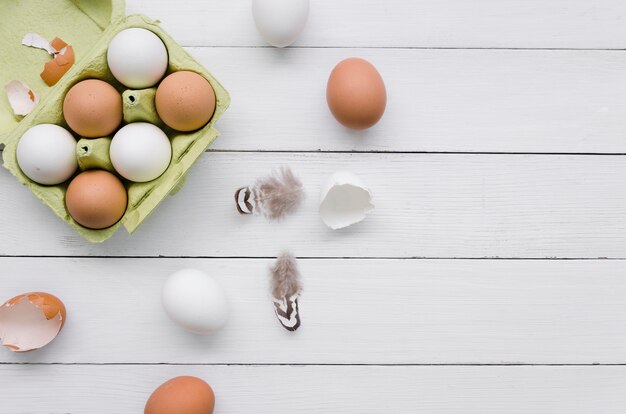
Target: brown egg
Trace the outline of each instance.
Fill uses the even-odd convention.
[[[103,137],[109,135],[115,131],[122,121],[122,98],[119,92],[111,85],[103,81],[95,79],[88,79],[78,83],[69,90],[65,97],[63,105],[63,114],[67,123],[72,130],[82,137],[91,138]]]
[[[332,113],[337,120],[346,127],[354,129],[366,129],[376,124],[384,113],[386,105],[386,89],[382,78],[374,66],[365,60],[358,58],[349,58],[340,62],[332,71],[327,84],[327,102]]]
[[[69,213],[76,222],[85,227],[93,229],[102,229],[110,227],[119,221],[124,214],[127,206],[127,192],[121,181],[112,173],[102,170],[89,170],[78,175],[70,183],[66,193],[66,206]]]
[[[159,386],[152,394],[148,400],[144,410],[144,414],[211,414],[214,412],[215,398],[213,391],[209,385],[204,381],[198,378],[190,376],[181,376],[172,379]]]
[[[158,86],[155,98],[156,109],[159,116],[166,125],[178,131],[194,131],[204,126],[212,117],[215,110],[216,100],[213,88],[205,78],[195,72],[187,71],[178,71],[167,76]]]

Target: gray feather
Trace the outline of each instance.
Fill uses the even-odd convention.
[[[300,275],[295,257],[287,252],[283,252],[278,256],[276,261],[270,269],[271,275],[271,287],[273,297],[277,299],[288,298],[301,292],[302,288],[300,279]]]
[[[257,192],[255,201],[260,205],[265,216],[274,220],[279,220],[285,217],[289,213],[294,211],[300,204],[304,196],[303,186],[301,182],[287,166],[266,177],[258,180],[255,185]]]

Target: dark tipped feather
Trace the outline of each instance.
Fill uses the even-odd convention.
[[[261,205],[263,213],[270,219],[279,220],[283,218],[298,207],[304,196],[303,186],[301,182],[288,167],[284,167],[271,175],[262,179],[258,180],[255,186],[258,192],[257,197],[255,201]]]

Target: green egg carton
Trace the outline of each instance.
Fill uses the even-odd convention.
[[[0,16],[0,39],[2,67],[0,77],[3,86],[14,79],[25,82],[39,95],[40,101],[32,112],[22,119],[13,115],[5,94],[0,100],[0,143],[4,144],[3,156],[4,166],[38,198],[51,208],[54,213],[73,227],[81,235],[90,242],[102,242],[111,237],[121,224],[131,233],[153,212],[164,198],[178,191],[184,183],[187,171],[219,134],[213,125],[229,106],[230,98],[227,92],[213,76],[187,53],[154,21],[142,15],[124,16],[124,0],[95,1],[91,0],[3,0]],[[166,46],[169,54],[169,66],[166,74],[181,70],[195,71],[205,77],[213,87],[216,97],[216,109],[211,121],[197,132],[183,133],[159,125],[169,137],[172,144],[172,161],[163,175],[153,181],[145,183],[124,182],[128,192],[128,208],[121,220],[110,228],[99,230],[88,229],[75,222],[65,208],[65,194],[69,182],[55,186],[46,186],[35,183],[23,174],[16,161],[16,149],[21,136],[30,128],[38,124],[49,123],[60,125],[71,131],[63,118],[62,107],[65,94],[74,84],[85,79],[95,78],[110,82],[125,98],[132,96],[132,102],[124,101],[125,120],[159,120],[152,102],[135,102],[136,97],[147,97],[153,99],[154,94],[147,90],[131,93],[113,77],[107,65],[106,55],[109,42],[119,31],[132,27],[146,28],[159,36]],[[37,33],[50,40],[57,36],[73,46],[76,58],[73,66],[54,87],[48,87],[39,76],[45,62],[50,59],[45,51],[21,45],[21,39],[27,33]],[[80,137],[74,134],[77,141],[77,155],[90,158],[79,163],[82,169],[97,167],[110,170],[107,139],[83,140],[78,144]],[[128,106],[137,103],[135,114]]]

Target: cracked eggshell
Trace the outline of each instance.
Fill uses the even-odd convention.
[[[327,226],[334,230],[344,228],[361,221],[365,218],[368,212],[374,208],[370,191],[355,174],[345,171],[340,171],[333,174],[322,188],[320,194],[320,202],[319,213],[322,220]]]
[[[38,95],[26,84],[18,80],[11,80],[5,87],[9,103],[15,115],[24,116],[31,112],[39,101]]]
[[[16,352],[25,352],[41,348],[51,342],[61,330],[66,320],[66,310],[64,304],[56,296],[42,292],[32,292],[19,295],[5,302],[0,308],[0,337],[2,345]]]
[[[211,276],[199,270],[193,269],[183,269],[171,275],[164,284],[162,292],[162,302],[166,312],[170,318],[188,331],[199,334],[212,334],[223,328],[228,319],[228,305],[226,296],[220,284]]]
[[[45,63],[44,68],[40,75],[43,81],[49,86],[55,85],[61,78],[64,74],[68,72],[75,62],[75,54],[72,46],[68,45],[59,38],[55,38],[51,43],[51,47],[58,48],[58,53],[54,54],[54,59]]]

